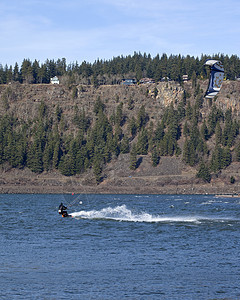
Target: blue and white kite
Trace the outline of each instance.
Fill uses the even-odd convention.
[[[207,98],[212,98],[217,95],[221,88],[224,77],[224,70],[222,62],[217,60],[210,59],[206,61],[205,65],[210,67],[210,76],[209,83],[205,96]]]

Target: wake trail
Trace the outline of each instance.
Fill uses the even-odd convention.
[[[194,216],[170,216],[154,215],[144,212],[137,213],[133,212],[124,205],[123,205],[112,208],[110,207],[104,208],[100,210],[82,211],[71,213],[71,216],[75,218],[88,219],[102,219],[119,221],[134,222],[158,223],[171,223],[175,222],[184,223],[193,223],[198,224],[209,221],[212,222],[219,222],[232,221],[228,219],[218,219],[210,217]]]

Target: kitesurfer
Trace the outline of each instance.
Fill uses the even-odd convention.
[[[63,204],[62,202],[59,206],[58,212],[60,212],[58,213],[62,215],[62,217],[67,217],[68,215],[67,210],[66,212],[67,208],[67,207],[63,205]]]

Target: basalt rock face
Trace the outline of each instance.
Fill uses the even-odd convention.
[[[152,119],[156,118],[162,113],[162,109],[167,106],[172,102],[177,103],[182,99],[183,89],[179,84],[173,82],[144,85],[126,86],[116,85],[111,86],[103,85],[97,88],[90,85],[75,86],[77,92],[73,97],[73,87],[69,87],[60,85],[54,85],[38,84],[34,85],[22,84],[0,85],[0,111],[1,115],[6,112],[15,114],[20,118],[28,119],[30,115],[33,119],[37,114],[37,108],[42,100],[49,108],[51,113],[54,114],[56,106],[59,105],[67,118],[73,116],[75,105],[85,108],[89,115],[92,116],[94,104],[100,96],[105,105],[107,114],[109,115],[115,111],[117,105],[122,101],[126,113],[129,117],[136,115],[136,111],[143,105]],[[157,94],[155,97],[153,91],[156,87]]]
[[[55,170],[38,174],[33,173],[26,168],[22,170],[12,169],[6,164],[0,166],[0,193],[14,192],[27,193],[56,193],[73,192],[86,193],[90,192],[111,193],[235,193],[240,192],[240,164],[236,161],[213,177],[211,182],[207,184],[196,178],[197,168],[187,166],[182,160],[182,156],[176,157],[166,157],[162,156],[157,167],[152,166],[150,154],[137,157],[142,161],[134,172],[129,167],[130,158],[129,154],[120,154],[119,159],[114,158],[111,162],[105,165],[103,171],[103,183],[96,184],[93,173],[91,169],[80,175],[65,177]],[[94,120],[94,105],[97,99],[101,99],[105,106],[106,115],[110,116],[115,112],[118,105],[123,103],[123,112],[127,120],[136,117],[140,107],[144,105],[146,112],[154,126],[161,120],[164,110],[172,104],[176,106],[182,101],[184,94],[188,92],[188,101],[194,102],[194,89],[190,80],[182,85],[174,82],[163,82],[155,84],[128,86],[114,85],[110,86],[104,85],[97,88],[90,85],[72,86],[35,84],[37,85],[20,84],[0,85],[0,117],[7,113],[17,116],[19,120],[28,120],[37,118],[39,105],[43,102],[47,105],[50,117],[55,118],[57,106],[61,107],[69,133],[72,129],[71,124],[76,106],[85,110],[90,120]],[[230,107],[235,118],[240,119],[240,81],[224,81],[222,89],[214,103],[225,112]],[[208,114],[210,105],[209,100],[204,100],[201,111],[202,119],[206,118]],[[205,92],[207,85],[207,81],[199,81],[200,89]],[[233,175],[236,181],[231,185],[229,179]],[[179,141],[179,145],[183,149],[183,136]],[[127,131],[127,125],[124,125],[122,131]]]
[[[162,115],[163,109],[172,103],[175,105],[181,101],[183,96],[184,90],[188,91],[190,95],[190,101],[193,101],[194,91],[190,80],[182,85],[174,82],[162,82],[155,84],[129,86],[113,85],[103,85],[97,88],[90,85],[75,86],[77,93],[73,96],[73,86],[69,86],[45,84],[37,84],[33,85],[27,84],[22,84],[0,85],[0,114],[2,115],[7,112],[16,114],[20,118],[25,118],[34,117],[37,113],[37,109],[41,100],[46,103],[51,113],[55,113],[55,108],[58,104],[63,110],[65,115],[68,117],[72,116],[74,112],[74,106],[84,107],[90,116],[93,115],[93,107],[96,100],[100,97],[105,104],[107,113],[110,114],[115,110],[117,105],[122,102],[128,117],[136,114],[136,112],[141,105],[144,105],[147,112],[153,120]],[[224,81],[222,88],[216,100],[216,105],[224,110],[231,108],[237,116],[240,112],[240,81]],[[199,81],[200,88],[203,92],[207,86],[207,81]],[[206,100],[206,107],[209,100]],[[156,94],[153,93],[156,88]]]

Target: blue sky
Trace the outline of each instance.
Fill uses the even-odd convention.
[[[0,61],[1,65],[21,63],[24,58],[36,59],[43,63],[46,59],[56,59],[65,57],[68,63],[77,61],[81,63],[82,61],[93,62],[97,59],[110,59],[119,55],[132,55],[135,51],[150,54],[154,57],[159,53],[175,54],[199,56],[203,53],[211,55],[217,53],[240,56],[240,0],[203,0],[199,1],[193,0],[79,0],[1,0],[0,5]]]

